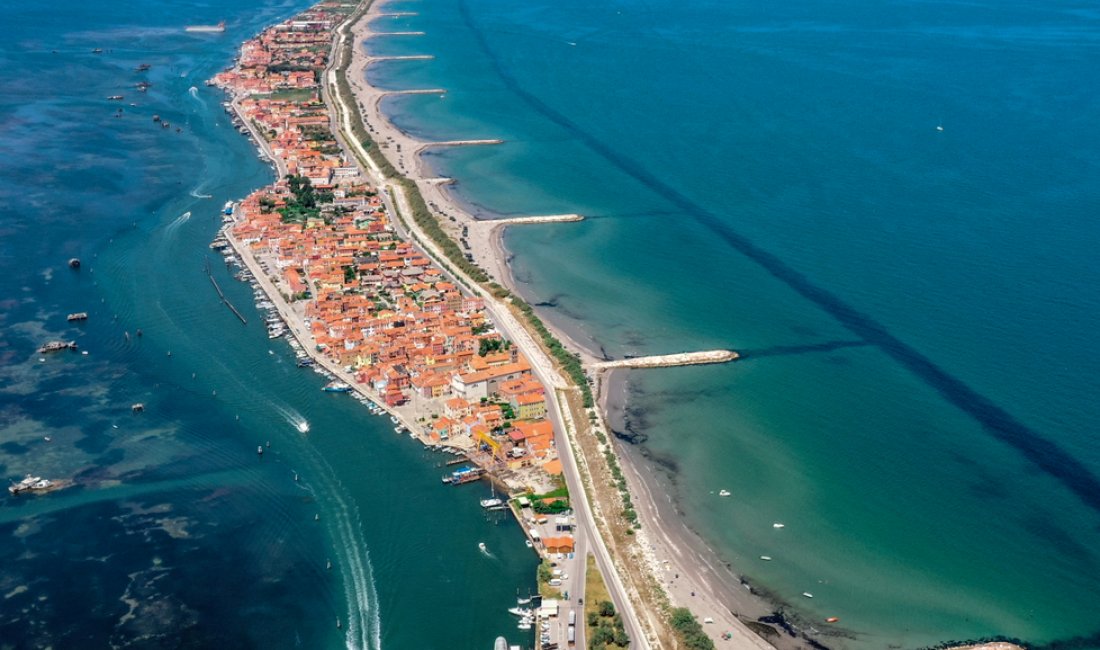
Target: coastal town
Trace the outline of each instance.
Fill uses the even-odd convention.
[[[558,609],[557,598],[569,599],[569,573],[583,581],[583,557],[573,564],[573,526],[544,385],[535,377],[529,359],[495,325],[482,299],[464,290],[425,254],[401,237],[379,191],[354,159],[348,157],[334,132],[319,77],[328,62],[333,28],[355,7],[329,1],[269,29],[243,45],[237,64],[210,81],[231,95],[226,105],[280,173],[281,179],[226,207],[225,226],[214,246],[245,267],[242,278],[251,278],[274,309],[269,336],[292,335],[301,366],[313,366],[333,380],[324,388],[332,392],[352,392],[375,413],[390,412],[397,433],[406,433],[429,447],[458,456],[440,481],[455,486],[487,476],[507,497],[481,500],[484,509],[511,510],[520,522],[530,546],[547,561],[540,606],[522,598],[514,609],[520,630],[537,630],[540,647],[564,647],[574,642],[576,613]]]
[[[480,299],[463,292],[429,258],[398,236],[376,188],[370,186],[354,162],[345,158],[332,132],[313,69],[324,64],[332,25],[342,17],[334,5],[323,4],[246,42],[238,67],[218,75],[213,82],[234,94],[245,120],[255,126],[288,175],[238,202],[226,235],[237,250],[263,265],[294,321],[300,323],[307,347],[354,378],[351,387],[394,412],[414,436],[429,445],[461,449],[482,469],[491,470],[512,489],[552,490],[561,471],[546,414],[545,388],[534,378],[526,357],[496,330]]]

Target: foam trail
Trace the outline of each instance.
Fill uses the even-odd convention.
[[[310,428],[308,421],[298,412],[291,408],[275,404],[274,408],[286,421],[300,433],[304,434],[309,432]]]
[[[190,219],[192,213],[188,211],[182,214],[166,226],[165,230],[167,234],[172,234],[176,230],[184,223]]]

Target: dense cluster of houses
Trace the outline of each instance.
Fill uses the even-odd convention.
[[[529,361],[496,331],[480,299],[464,293],[431,260],[397,235],[382,201],[338,145],[329,127],[329,113],[320,98],[318,76],[327,61],[332,27],[339,16],[320,6],[269,30],[245,45],[236,68],[216,76],[215,83],[233,93],[242,114],[266,139],[271,152],[284,164],[289,175],[244,199],[237,208],[231,236],[267,266],[294,312],[300,316],[313,340],[302,342],[347,371],[378,401],[406,415],[415,414],[421,438],[429,444],[452,445],[475,451],[481,463],[522,473],[561,475],[544,388],[533,375]]]

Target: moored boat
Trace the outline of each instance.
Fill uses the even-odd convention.
[[[337,381],[333,381],[321,389],[326,392],[346,393],[351,391],[351,387],[346,383]]]
[[[67,321],[82,321],[88,319],[88,314],[85,312],[79,312],[75,313],[72,313],[67,316]]]

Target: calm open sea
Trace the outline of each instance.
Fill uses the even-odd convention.
[[[489,648],[499,633],[515,643],[531,643],[505,609],[534,587],[535,558],[514,522],[486,518],[477,502],[484,487],[445,489],[439,482],[441,458],[393,431],[388,418],[374,418],[348,397],[321,393],[322,377],[297,368],[285,341],[269,341],[247,287],[207,247],[219,226],[221,205],[269,182],[273,174],[223,114],[222,95],[202,82],[230,63],[241,41],[308,6],[303,1],[132,2],[62,0],[5,7],[6,38],[0,48],[0,358],[0,474],[6,482],[29,474],[77,480],[78,486],[43,496],[0,497],[0,647],[410,648]],[[221,304],[203,271],[207,257],[221,286],[250,321],[244,326]],[[86,353],[57,352],[41,360],[35,349],[50,339],[74,339]],[[225,34],[185,34],[184,24],[228,22]],[[68,312],[88,311],[86,323],[67,323]],[[154,85],[144,94],[133,87],[143,77]],[[71,256],[84,261],[79,272],[66,267]],[[151,120],[154,114],[173,125],[165,130]],[[130,414],[135,402],[145,403],[145,414]],[[260,459],[256,447],[272,443]]]
[[[1100,9],[1080,0],[1041,2],[871,1],[746,3],[711,0],[442,0],[391,4],[420,15],[379,19],[426,36],[382,38],[368,47],[379,54],[435,54],[433,61],[379,63],[368,72],[374,82],[394,88],[444,87],[447,96],[402,96],[385,104],[399,126],[428,139],[505,138],[504,146],[441,150],[430,158],[441,174],[457,177],[460,198],[490,215],[578,212],[591,216],[581,224],[515,228],[506,237],[524,293],[549,317],[614,356],[730,346],[747,356],[733,365],[632,373],[625,436],[658,467],[690,524],[746,577],[808,623],[841,617],[823,642],[833,648],[908,648],[997,634],[1068,648],[1100,648],[1100,350],[1095,331],[1100,318],[1100,222]]]

